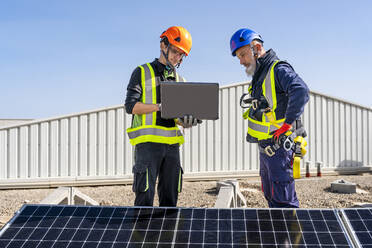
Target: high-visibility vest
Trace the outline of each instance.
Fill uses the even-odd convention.
[[[156,125],[157,116],[157,112],[147,113],[149,114],[134,115],[131,127],[127,129],[127,133],[131,144],[134,145],[141,143],[150,142],[168,144],[184,144],[184,138],[181,132],[177,126],[175,121],[174,127],[167,127]],[[157,96],[156,87],[160,82],[160,78],[155,76],[154,70],[150,63],[148,63],[143,65],[139,66],[141,73],[141,77],[142,95],[141,102],[147,104],[157,104]],[[176,72],[175,77],[177,82],[181,81],[185,81],[183,77],[179,76]]]
[[[276,119],[276,115],[275,111],[277,107],[277,99],[275,85],[275,78],[274,69],[275,65],[280,61],[278,60],[273,63],[268,71],[264,80],[262,84],[262,91],[265,98],[266,99],[271,110],[276,124],[280,126],[284,123],[285,118],[278,120]],[[261,121],[256,120],[252,119],[250,115],[248,115],[248,134],[255,138],[259,140],[263,140],[271,138],[273,136],[269,134],[278,129],[278,128],[271,123],[268,119],[263,113]],[[250,112],[252,107],[251,106],[249,110]]]

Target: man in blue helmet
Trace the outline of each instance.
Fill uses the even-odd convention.
[[[307,86],[304,82],[297,74],[289,63],[280,60],[272,49],[265,51],[263,44],[263,40],[259,34],[252,30],[244,28],[235,32],[231,38],[230,45],[232,56],[238,57],[241,65],[245,66],[247,75],[252,77],[251,85],[248,90],[251,98],[249,99],[250,106],[245,116],[248,120],[248,126],[247,141],[251,143],[258,143],[260,154],[260,173],[262,184],[262,189],[270,207],[286,207],[299,208],[299,203],[295,189],[295,185],[292,173],[293,151],[283,146],[291,131],[298,130],[301,126],[300,115],[303,113],[305,104],[309,101],[309,90]]]

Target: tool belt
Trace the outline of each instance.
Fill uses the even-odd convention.
[[[274,156],[277,150],[282,147],[287,151],[293,150],[296,156],[303,157],[306,153],[305,147],[307,144],[304,139],[307,135],[305,130],[302,124],[301,119],[297,119],[292,125],[293,129],[289,135],[285,135],[279,138],[279,142],[275,142],[271,139],[259,141],[259,148],[260,152],[264,153],[270,157]],[[246,119],[250,116],[257,120],[260,120],[264,114],[275,125],[275,120],[272,116],[272,112],[267,101],[264,96],[257,98],[249,97],[249,94],[243,94],[240,100],[240,105],[243,109],[250,108],[252,111],[247,110],[243,115],[243,118]],[[268,145],[264,146],[266,142]]]
[[[287,136],[285,135],[280,138],[278,143],[273,143],[273,139],[264,140],[259,142],[259,151],[265,154],[270,157],[274,156],[277,150],[283,147],[284,150],[288,151],[293,150],[296,155],[302,157],[306,154],[305,146],[307,145],[304,139],[307,135],[305,130],[300,119],[297,119],[293,125],[294,130],[291,134]],[[265,144],[269,144],[266,147]]]

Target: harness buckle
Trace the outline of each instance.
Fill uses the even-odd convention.
[[[291,150],[293,146],[293,142],[289,136],[285,139],[285,140],[282,145],[284,149],[284,150],[289,151]]]
[[[243,108],[249,108],[251,106],[253,98],[251,98],[249,94],[245,93],[241,96],[240,101],[240,106]]]
[[[251,105],[252,103],[252,109],[255,110],[258,108],[258,99],[253,99]]]
[[[266,146],[264,149],[265,152],[267,156],[271,157],[275,155],[275,153],[273,149],[272,150],[271,146]]]

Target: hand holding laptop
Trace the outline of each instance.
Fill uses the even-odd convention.
[[[179,124],[185,128],[191,128],[192,126],[196,126],[197,124],[201,124],[202,122],[203,121],[196,118],[193,118],[192,115],[186,115],[182,118],[178,118],[177,120]]]

